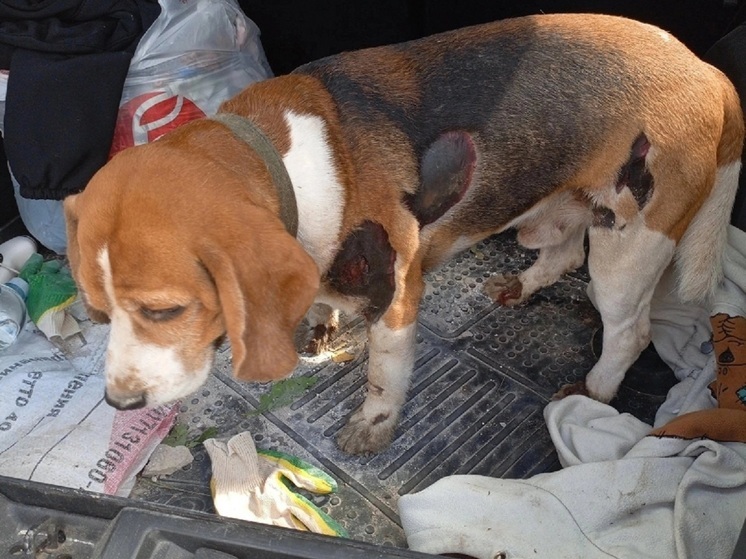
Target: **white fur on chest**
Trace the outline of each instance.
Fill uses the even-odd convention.
[[[298,240],[317,264],[322,274],[330,267],[338,247],[345,199],[343,187],[340,181],[325,123],[320,117],[287,111],[284,117],[290,129],[291,145],[283,160],[294,187],[299,215]]]

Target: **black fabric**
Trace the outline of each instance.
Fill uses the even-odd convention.
[[[626,16],[662,27],[684,42],[700,56],[737,21],[746,17],[746,10],[737,11],[746,4],[732,0],[464,0],[455,1],[409,0],[381,0],[371,1],[347,0],[237,0],[244,11],[262,29],[262,43],[271,67],[276,74],[284,74],[310,61],[343,51],[404,41],[455,28],[512,17],[542,13],[575,12],[607,13]]]
[[[5,146],[9,164],[19,184],[22,197],[37,199],[61,199],[69,194],[81,191],[95,172],[105,163],[111,144],[123,85],[132,55],[140,38],[161,12],[157,0],[4,0],[0,5],[0,68],[10,69],[4,124]]]
[[[742,108],[746,115],[746,24],[742,24],[721,39],[710,48],[704,57],[706,61],[717,67],[727,75],[738,91]],[[742,170],[739,181],[739,187],[731,217],[731,223],[740,229],[746,231],[746,172]],[[742,153],[742,161],[746,161],[746,144]]]
[[[5,156],[4,143],[0,135],[0,243],[4,242],[2,231],[3,227],[17,217],[19,213],[17,207],[10,176],[7,168]]]

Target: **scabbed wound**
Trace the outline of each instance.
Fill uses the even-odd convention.
[[[435,221],[441,217],[453,206],[461,200],[471,184],[476,160],[476,149],[471,135],[464,131],[450,131],[437,138],[425,151],[422,157],[420,168],[421,182],[417,191],[406,197],[406,202],[422,227]]]

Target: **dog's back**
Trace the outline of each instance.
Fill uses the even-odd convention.
[[[477,237],[500,230],[559,189],[573,189],[604,208],[611,205],[602,191],[615,183],[635,140],[643,133],[653,150],[645,161],[657,189],[672,189],[659,195],[662,204],[679,206],[671,211],[679,216],[664,224],[651,215],[652,225],[678,242],[705,198],[704,185],[670,184],[662,175],[691,167],[701,174],[703,166],[720,169],[714,196],[678,250],[683,297],[698,300],[712,292],[719,278],[718,248],[724,241],[724,227],[715,228],[732,202],[738,170],[728,166],[739,159],[743,133],[743,122],[737,95],[729,81],[717,70],[696,58],[686,47],[668,33],[647,24],[613,16],[562,14],[517,18],[449,32],[406,43],[345,53],[305,65],[295,71],[318,77],[338,105],[343,130],[350,145],[363,146],[375,137],[375,144],[351,153],[385,159],[389,167],[405,166],[412,160],[421,162],[445,130],[467,131],[479,155],[473,175],[478,178],[465,196],[474,202],[457,206],[438,221],[437,227],[448,229],[450,223],[458,223],[458,235]],[[632,208],[614,208],[617,227],[633,218],[641,207]],[[401,185],[405,192],[428,187],[420,165],[420,185]],[[373,189],[377,180],[358,180]],[[667,160],[654,161],[661,152]]]
[[[588,393],[605,402],[613,397],[625,372],[649,341],[649,309],[653,291],[664,269],[677,256],[680,294],[687,300],[707,298],[720,282],[723,247],[740,168],[743,121],[735,89],[721,72],[703,62],[667,32],[647,24],[611,16],[566,14],[520,18],[445,33],[417,41],[338,55],[302,67],[296,72],[317,77],[334,100],[359,190],[397,189],[421,225],[420,248],[426,269],[486,236],[514,226],[521,244],[541,251],[534,265],[516,277],[493,276],[484,287],[501,304],[516,305],[583,263],[586,230],[589,238],[588,264],[604,326],[604,352],[587,378]]]

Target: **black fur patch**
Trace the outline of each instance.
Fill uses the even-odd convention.
[[[366,220],[344,241],[325,279],[335,290],[344,295],[367,298],[368,304],[363,313],[368,320],[375,320],[383,314],[392,301],[395,288],[394,265],[396,254],[389,242],[388,235],[382,225]]]
[[[628,160],[621,168],[616,188],[618,193],[627,186],[637,202],[639,209],[642,209],[649,201],[653,193],[654,181],[652,176],[646,166],[646,157],[650,147],[650,144],[644,133],[641,133],[634,142],[630,152],[630,156]]]
[[[596,227],[614,228],[616,221],[615,213],[611,209],[604,207],[595,207],[593,210],[593,221],[592,225]]]
[[[476,159],[476,149],[469,133],[462,131],[449,131],[437,138],[424,152],[420,166],[421,183],[416,193],[405,197],[406,203],[419,222],[421,227],[434,222],[447,212],[446,211],[462,199],[471,183]]]

